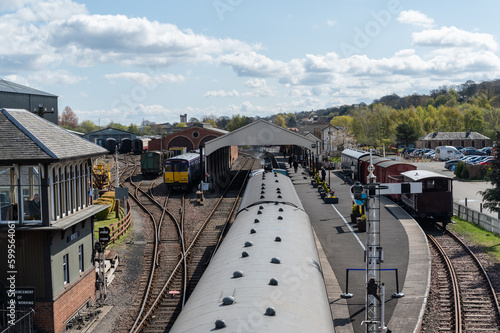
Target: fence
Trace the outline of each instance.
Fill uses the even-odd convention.
[[[0,310],[1,315],[0,316],[0,333],[29,333],[34,332],[33,318],[34,310],[31,309],[26,311],[15,310],[16,317],[14,325],[10,326],[8,322],[8,316],[9,310]]]
[[[110,241],[114,243],[121,235],[127,231],[131,223],[131,211],[130,206],[127,199],[126,203],[127,205],[127,214],[124,218],[117,222],[109,226],[111,232],[110,237]]]
[[[453,206],[454,214],[455,215],[467,221],[475,224],[480,226],[486,230],[487,230],[500,236],[500,220],[496,218],[484,214],[471,209],[463,205],[454,202]]]

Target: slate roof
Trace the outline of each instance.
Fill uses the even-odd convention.
[[[0,92],[7,92],[25,94],[37,95],[44,96],[57,97],[57,95],[50,94],[42,91],[25,86],[15,83],[0,79]]]
[[[26,110],[16,109],[0,109],[0,164],[5,165],[15,163],[23,164],[30,163],[51,163],[64,160],[78,159],[103,155],[108,153],[107,150],[76,135],[71,133],[40,117]]]
[[[477,140],[488,140],[489,138],[488,137],[476,132],[432,132],[423,137],[422,137],[418,140],[462,140],[466,139],[473,140],[479,139]]]

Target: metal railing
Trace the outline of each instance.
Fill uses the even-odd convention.
[[[496,234],[500,236],[500,220],[491,216],[482,213],[455,202],[454,201],[453,208],[453,213],[462,219],[480,226],[486,230]]]
[[[31,309],[27,311],[23,311],[15,310],[16,318],[13,326],[7,320],[7,316],[10,311],[1,309],[0,312],[1,322],[0,329],[1,329],[0,333],[29,333],[34,332],[33,317],[35,310]]]

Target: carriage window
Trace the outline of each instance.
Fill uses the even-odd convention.
[[[166,164],[165,167],[165,171],[167,172],[171,172],[172,170],[171,165],[170,164]]]
[[[183,163],[182,166],[182,171],[188,171],[188,164],[187,163]]]

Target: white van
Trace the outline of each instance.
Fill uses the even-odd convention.
[[[436,153],[435,154],[435,158],[440,161],[445,161],[457,159],[461,158],[463,156],[455,147],[451,146],[441,146],[435,148]]]

